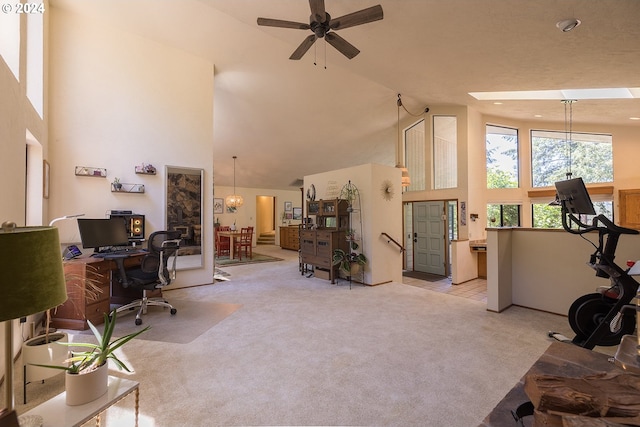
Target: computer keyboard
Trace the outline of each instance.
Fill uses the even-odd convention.
[[[93,257],[103,258],[107,257],[111,255],[131,255],[147,253],[148,251],[142,248],[114,248],[116,249],[111,249],[92,254]]]

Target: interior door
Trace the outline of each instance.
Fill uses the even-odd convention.
[[[439,275],[445,275],[445,234],[444,201],[438,201],[436,202],[417,202],[413,203],[414,260],[414,270]]]

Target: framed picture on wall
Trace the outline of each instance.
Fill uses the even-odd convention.
[[[290,201],[285,201],[284,204],[284,211],[287,212],[291,212],[292,210],[292,202]]]
[[[224,199],[220,198],[214,198],[214,214],[220,214],[224,213]]]
[[[293,209],[293,220],[301,220],[302,218],[302,208],[300,207],[296,207],[294,208]]]

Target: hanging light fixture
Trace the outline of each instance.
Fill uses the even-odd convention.
[[[572,104],[578,100],[575,100],[566,99],[562,101],[564,105],[565,134],[565,142],[567,150],[567,166],[566,179],[571,179],[572,175],[572,169],[571,171],[572,161]]]
[[[402,177],[401,184],[402,188],[409,187],[411,183],[410,176],[408,170],[404,165],[403,157],[402,142],[401,134],[400,129],[400,107],[402,106],[401,95],[402,94],[398,94],[397,105],[397,136],[396,153],[396,157],[397,163],[395,167],[401,169],[402,173]]]
[[[233,156],[234,166],[234,181],[233,188],[234,186],[233,194],[225,198],[225,203],[228,207],[233,208],[237,208],[242,206],[244,201],[243,202],[243,197],[237,194],[236,195],[235,178],[235,163],[237,156]]]

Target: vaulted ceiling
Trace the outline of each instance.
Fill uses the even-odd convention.
[[[394,165],[397,115],[396,99],[399,92],[407,109],[415,113],[430,105],[466,105],[485,114],[527,121],[564,122],[564,107],[559,100],[504,101],[501,105],[474,99],[469,92],[590,88],[640,87],[640,3],[636,0],[325,0],[326,9],[334,18],[380,3],[385,19],[337,32],[362,52],[351,61],[321,39],[298,61],[287,59],[311,31],[257,26],[258,16],[309,23],[309,2],[302,0],[51,0],[52,5],[92,16],[114,26],[206,58],[215,65],[214,146],[214,172],[216,185],[233,185],[233,156],[238,155],[236,181],[238,187],[296,189],[291,183],[305,175],[371,162]],[[640,99],[578,101],[573,108],[574,131],[582,122],[640,127],[640,122],[628,119],[640,116]],[[571,32],[561,32],[555,23],[572,16],[583,23]]]

